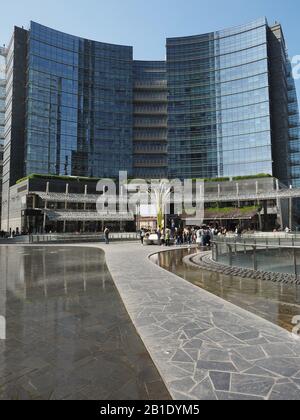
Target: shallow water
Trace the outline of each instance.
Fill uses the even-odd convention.
[[[6,316],[6,340],[0,340],[0,399],[81,399],[104,400],[168,399],[169,395],[146,349],[132,324],[106,265],[103,252],[92,248],[66,247],[0,247],[0,316]]]
[[[270,282],[223,275],[223,274],[209,272],[200,268],[194,268],[186,266],[182,261],[185,256],[199,252],[195,250],[179,249],[175,251],[163,252],[151,257],[152,261],[167,270],[174,273],[197,286],[222,298],[225,300],[256,314],[290,331],[293,329],[292,321],[293,317],[300,314],[300,286],[278,284]]]

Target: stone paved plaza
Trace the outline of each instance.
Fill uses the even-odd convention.
[[[148,254],[161,251],[161,248],[149,248],[134,244],[125,246],[121,244],[105,247],[107,264],[127,309],[137,329],[173,398],[179,400],[189,399],[193,400],[268,399],[291,399],[300,400],[300,340],[286,331],[197,287],[174,275],[157,267],[148,258]]]
[[[171,273],[163,270],[148,259],[149,254],[161,251],[160,247],[143,247],[137,243],[121,243],[108,246],[100,245],[79,245],[80,251],[86,247],[99,248],[105,251],[107,267],[131,319],[172,398],[178,400],[220,400],[259,399],[266,400],[289,399],[300,400],[300,343],[299,339],[281,328],[223,300]],[[92,293],[87,311],[85,299],[80,304],[80,309],[73,303],[74,312],[72,316],[80,320],[90,316],[98,321],[89,326],[88,333],[97,335],[100,324],[99,313],[103,300],[98,305],[99,293]],[[92,361],[87,358],[85,366],[80,364],[81,380],[87,380],[87,371],[90,380],[94,380],[94,390],[106,370],[101,368],[101,361],[96,362],[97,357],[92,354]],[[28,359],[20,353],[24,377],[28,374],[27,370],[36,368],[35,359],[44,367],[39,355],[40,348],[38,345],[34,354]],[[152,385],[152,397],[164,392],[159,378],[146,376],[145,382]],[[93,383],[83,384],[86,388],[83,394],[79,383],[70,395],[80,395],[87,398],[88,390],[93,391]],[[78,261],[77,268],[68,278],[69,287],[78,281],[80,264],[87,264],[83,261]],[[68,307],[64,309],[59,325],[66,331]],[[53,346],[52,361],[57,349],[57,344],[53,335],[49,339],[49,346]],[[30,330],[33,338],[38,341],[35,328],[39,321],[34,319]],[[64,302],[64,288],[55,291],[58,300]],[[123,388],[123,399],[129,398],[131,388],[127,389],[125,383]],[[139,374],[134,368],[139,359],[135,357],[131,360],[133,368],[133,375]],[[93,273],[93,288],[97,291],[97,273]],[[71,343],[76,353],[77,340],[73,334]],[[69,337],[65,336],[63,347],[67,352]],[[130,351],[136,351],[133,344],[125,356],[130,358]],[[64,248],[76,253],[78,246]],[[117,364],[120,351],[115,355],[111,354]],[[90,350],[83,347],[82,336],[80,342],[82,352]],[[54,271],[55,275],[63,278],[64,273]],[[106,366],[112,366],[106,356],[102,360],[106,360]],[[39,303],[39,312],[43,310],[43,302]],[[110,385],[110,375],[107,375],[106,384]],[[50,272],[43,275],[49,281]],[[118,332],[122,336],[123,322]],[[100,335],[105,340],[105,330]],[[84,335],[84,322],[81,331]],[[43,381],[41,375],[36,379]],[[118,319],[113,323],[117,327]],[[108,305],[106,311],[112,310]],[[152,366],[151,371],[155,374]]]

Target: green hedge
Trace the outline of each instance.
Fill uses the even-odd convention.
[[[242,176],[234,177],[233,179],[234,181],[243,180],[248,180],[262,178],[272,178],[272,175],[268,174],[258,174],[256,175]]]
[[[230,178],[228,177],[223,177],[219,178],[206,178],[205,177],[204,182],[223,182],[230,181]]]
[[[258,206],[246,206],[244,207],[238,207],[240,208],[232,207],[222,207],[224,208],[217,207],[213,207],[207,208],[204,210],[208,212],[221,213],[230,213],[235,210],[237,210],[242,213],[247,213],[251,211],[258,211],[262,208]]]
[[[193,178],[192,181],[196,182],[196,181],[213,182],[223,182],[230,181],[230,178],[228,177],[223,177],[219,178]]]
[[[81,182],[79,181],[88,182],[95,182],[99,181],[99,178],[78,177],[63,176],[51,175],[35,174],[31,174],[19,180],[15,183],[18,184],[26,180],[39,179],[55,180],[70,181],[76,181]]]
[[[232,181],[247,180],[265,178],[272,178],[272,175],[268,174],[259,174],[255,175],[241,176],[233,177],[229,177],[211,178],[197,179],[193,179],[193,181],[203,181],[207,183],[210,182],[227,182],[231,180],[232,178]]]

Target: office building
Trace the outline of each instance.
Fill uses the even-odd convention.
[[[167,39],[167,68],[169,96],[168,101],[168,164],[170,176],[184,178],[209,178],[253,175],[262,173],[271,174],[286,184],[300,186],[299,167],[300,159],[299,114],[294,81],[290,76],[290,63],[287,56],[285,41],[280,24],[269,26],[265,17],[247,25],[203,35],[179,38]]]
[[[134,61],[132,47],[97,42],[65,34],[33,22],[28,30],[16,27],[7,50],[6,67],[7,76],[4,162],[3,167],[2,230],[20,229],[21,212],[26,210],[26,200],[23,196],[25,186],[16,182],[33,174],[56,177],[77,177],[79,183],[85,185],[82,179],[117,178],[120,171],[127,171],[129,177],[146,178],[200,178],[217,179],[265,174],[278,179],[283,185],[300,187],[300,125],[296,91],[281,24],[271,25],[263,18],[242,26],[201,35],[167,39],[166,61]],[[55,192],[53,181],[50,188]]]

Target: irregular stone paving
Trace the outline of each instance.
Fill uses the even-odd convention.
[[[199,267],[209,271],[220,273],[226,275],[233,276],[237,276],[243,278],[249,278],[256,279],[264,281],[270,281],[274,283],[291,284],[300,285],[300,280],[299,276],[294,275],[286,273],[281,273],[269,272],[258,270],[256,271],[248,268],[244,268],[235,266],[230,266],[217,262],[212,259],[212,252],[206,252],[200,253],[195,256],[189,256],[184,258],[184,262],[189,265]]]
[[[169,390],[174,400],[300,400],[300,343],[299,338],[278,327],[203,290],[179,277],[160,268],[147,259],[150,252],[162,251],[157,247],[142,247],[137,244],[114,244],[107,247],[102,247],[106,252],[107,264],[131,318]]]

